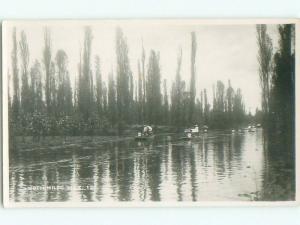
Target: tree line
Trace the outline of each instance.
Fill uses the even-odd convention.
[[[9,113],[10,135],[17,136],[33,136],[38,138],[42,136],[71,135],[86,135],[119,134],[130,126],[148,124],[157,126],[162,125],[181,129],[186,126],[199,125],[206,125],[213,128],[238,128],[251,117],[246,112],[241,89],[234,90],[229,79],[227,86],[221,81],[217,81],[213,86],[213,101],[208,101],[207,89],[200,90],[197,97],[196,90],[196,60],[197,51],[196,32],[191,32],[190,79],[190,89],[181,76],[182,50],[178,52],[176,75],[169,92],[167,80],[162,78],[160,64],[160,55],[159,51],[151,50],[147,55],[142,45],[141,54],[136,64],[138,73],[135,80],[132,72],[128,55],[129,49],[125,36],[121,28],[116,29],[115,43],[116,63],[115,74],[111,71],[106,82],[102,79],[101,62],[99,54],[92,58],[93,33],[90,27],[84,27],[84,42],[81,48],[77,74],[70,74],[68,67],[68,55],[62,48],[53,53],[53,44],[49,28],[44,28],[44,42],[42,52],[42,61],[36,60],[29,66],[30,53],[26,33],[22,30],[19,36],[15,27],[12,33],[11,70],[8,75],[11,80],[12,88],[9,92]],[[71,85],[71,77],[75,77],[75,85]]]

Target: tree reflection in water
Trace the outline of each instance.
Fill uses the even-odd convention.
[[[295,198],[295,177],[290,155],[276,154],[286,147],[286,143],[278,138],[271,142],[263,134],[262,130],[258,129],[255,133],[232,134],[228,132],[212,132],[190,141],[182,141],[179,135],[165,136],[157,136],[152,140],[137,142],[131,139],[101,143],[94,141],[74,145],[71,138],[69,144],[47,147],[46,142],[42,146],[15,149],[10,156],[10,199],[17,202],[64,201],[129,201],[198,201],[227,200],[231,201],[240,200],[244,201],[253,200],[291,200]]]

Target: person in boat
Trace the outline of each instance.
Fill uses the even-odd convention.
[[[151,126],[147,125],[145,125],[143,129],[143,135],[145,136],[149,136],[153,134],[153,130]]]

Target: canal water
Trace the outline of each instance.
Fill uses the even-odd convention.
[[[89,201],[165,201],[169,202],[176,201],[243,201],[256,200],[264,186],[264,175],[269,166],[264,149],[264,141],[262,129],[258,129],[254,132],[233,133],[222,131],[212,131],[191,140],[183,140],[179,134],[165,135],[159,135],[146,141],[139,142],[130,137],[119,140],[98,141],[97,138],[87,142],[76,141],[75,145],[72,141],[61,145],[19,149],[17,153],[10,157],[9,189],[11,201],[21,202],[26,201],[34,202],[41,201],[72,201],[76,202]]]

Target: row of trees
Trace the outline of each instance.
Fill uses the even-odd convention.
[[[195,33],[191,32],[191,73],[189,90],[181,75],[182,50],[178,55],[176,75],[169,92],[166,79],[162,80],[160,65],[160,53],[154,50],[150,51],[146,61],[146,53],[143,47],[137,63],[138,70],[137,79],[133,76],[128,55],[129,50],[126,39],[121,29],[117,27],[115,44],[116,50],[116,74],[110,73],[106,83],[102,78],[100,58],[97,54],[93,60],[92,51],[93,36],[91,28],[86,27],[84,31],[84,40],[78,66],[78,74],[70,74],[68,68],[68,57],[65,51],[61,49],[54,54],[50,30],[45,27],[44,34],[44,43],[41,61],[35,60],[32,66],[29,65],[29,46],[25,32],[21,31],[18,41],[16,28],[12,33],[13,46],[11,54],[12,70],[10,75],[13,90],[10,90],[9,105],[10,135],[32,135],[36,137],[47,135],[93,135],[114,132],[121,133],[127,125],[139,124],[166,125],[180,128],[196,124],[219,128],[238,127],[244,122],[246,117],[242,94],[240,89],[234,90],[229,80],[226,89],[223,82],[217,81],[213,88],[213,102],[209,102],[206,88],[196,95],[196,60],[197,46]],[[75,85],[71,85],[71,77],[76,77]]]

